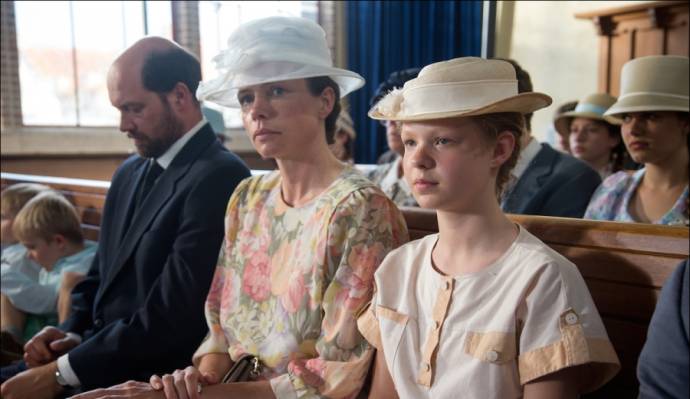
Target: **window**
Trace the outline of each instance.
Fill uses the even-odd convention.
[[[110,2],[54,1],[15,1],[15,10],[23,124],[28,125],[72,126],[117,126],[118,114],[108,101],[106,81],[107,70],[115,57],[124,49],[140,38],[148,34],[172,38],[172,15],[169,1],[114,1]]]
[[[248,21],[275,15],[300,16],[317,21],[317,1],[199,1],[199,23],[201,47],[201,57],[202,71],[204,79],[214,78],[218,74],[211,59],[227,46],[227,40],[232,32],[241,24]],[[207,102],[206,107],[218,110],[223,113],[225,125],[229,127],[237,127],[242,125],[239,110],[225,108]]]

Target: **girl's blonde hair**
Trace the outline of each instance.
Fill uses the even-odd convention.
[[[73,243],[83,243],[83,237],[79,217],[75,209],[69,201],[59,193],[52,191],[47,191],[36,195],[24,205],[16,216],[13,225],[13,234],[21,241],[33,238],[40,238],[46,241],[52,240],[55,235],[62,235],[69,241]]]

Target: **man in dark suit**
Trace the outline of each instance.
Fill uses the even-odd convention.
[[[24,359],[29,368],[3,383],[2,394],[4,398],[26,397],[39,398],[63,395],[67,392],[107,386],[130,379],[148,379],[151,374],[167,372],[187,365],[194,351],[205,335],[204,302],[209,288],[223,235],[223,218],[226,205],[235,186],[250,173],[240,159],[223,148],[202,113],[194,94],[201,78],[199,62],[194,56],[175,44],[163,38],[150,37],[141,40],[125,51],[113,64],[108,75],[108,89],[111,103],[121,112],[120,129],[133,139],[139,155],[131,156],[115,173],[105,202],[98,253],[86,279],[73,290],[71,316],[59,328],[47,327],[26,343]]]
[[[503,195],[501,206],[504,212],[508,213],[582,218],[592,195],[601,182],[599,174],[585,163],[569,155],[555,150],[545,143],[538,143],[531,135],[531,114],[525,115],[526,123],[526,131],[521,142],[521,153]],[[530,75],[514,60],[502,59],[512,64],[516,71],[519,93],[533,92]]]

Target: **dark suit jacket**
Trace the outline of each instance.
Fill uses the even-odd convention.
[[[525,171],[513,189],[507,194],[502,203],[503,210],[508,213],[581,218],[584,214],[590,199],[593,193],[602,181],[599,174],[585,163],[571,156],[555,150],[543,142],[542,147]]]
[[[653,315],[650,322],[646,340],[639,357],[637,373],[640,383],[639,398],[688,398],[690,391],[690,385],[687,372],[690,365],[690,319],[689,315],[690,303],[690,261],[686,258],[676,269],[664,284]]]
[[[85,390],[120,383],[130,379],[147,381],[151,374],[166,372],[189,365],[193,353],[207,332],[204,314],[204,303],[212,278],[224,231],[224,214],[229,197],[238,183],[250,174],[243,162],[221,146],[208,123],[184,146],[160,177],[138,210],[132,214],[135,195],[146,168],[146,160],[136,155],[127,159],[115,173],[105,201],[98,251],[86,279],[75,287],[72,296],[72,314],[61,327],[65,331],[77,333],[83,337],[83,342],[69,352],[69,361]]]

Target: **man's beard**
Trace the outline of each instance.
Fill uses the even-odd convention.
[[[138,145],[135,143],[138,152],[142,157],[151,158],[157,158],[164,154],[182,135],[184,133],[182,123],[173,114],[166,99],[162,99],[164,112],[159,124],[154,127],[154,131],[162,133],[158,137],[154,138],[149,137],[138,132],[130,132],[130,136],[141,141]]]

